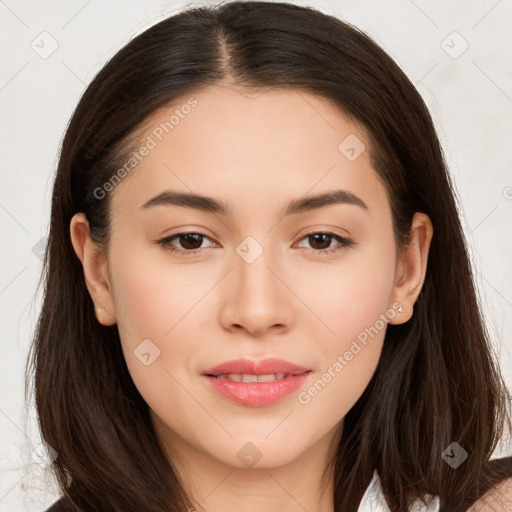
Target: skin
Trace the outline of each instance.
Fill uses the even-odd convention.
[[[240,503],[250,503],[252,512],[311,510],[333,512],[331,479],[322,495],[321,475],[341,433],[344,417],[363,392],[377,367],[385,334],[385,325],[307,404],[299,403],[298,393],[307,390],[348,350],[357,336],[400,302],[404,310],[388,320],[393,324],[408,322],[423,284],[433,228],[428,216],[417,212],[413,219],[411,244],[399,259],[394,244],[391,212],[386,192],[371,165],[368,149],[351,162],[337,147],[349,134],[354,134],[368,147],[366,133],[326,100],[303,92],[276,90],[249,93],[218,85],[194,94],[198,103],[113,191],[111,237],[106,252],[90,240],[87,221],[83,214],[74,215],[70,227],[73,246],[83,265],[86,283],[102,325],[117,324],[126,361],[136,387],[149,405],[159,439],[181,475],[197,510],[232,512],[240,510]],[[250,407],[233,403],[211,391],[200,376],[201,372],[222,362],[243,357],[256,360],[274,356],[313,369],[303,387],[272,406]],[[233,215],[224,217],[183,207],[163,205],[141,210],[142,204],[167,189],[206,195],[228,203]],[[364,200],[369,210],[348,204],[337,204],[286,217],[282,213],[290,200],[335,189],[346,189]],[[197,232],[207,235],[195,256],[180,255],[158,244],[156,240],[181,232]],[[147,367],[133,353],[142,340],[150,338],[161,354]],[[248,235],[254,238],[264,252],[250,264],[235,251]],[[187,97],[154,114],[145,126],[143,139],[185,102]],[[323,230],[354,240],[353,246],[344,247],[333,237],[323,245],[306,235]],[[250,441],[262,456],[251,468],[236,456]],[[176,237],[170,245],[183,249],[185,241]],[[319,254],[329,244],[337,252]]]

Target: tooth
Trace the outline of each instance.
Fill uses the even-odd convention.
[[[274,374],[267,374],[265,375],[259,375],[258,378],[258,382],[269,382],[277,380]]]
[[[253,374],[242,374],[242,378],[241,381],[244,382],[257,382],[258,380],[258,376]]]
[[[293,374],[283,373],[285,372],[278,372],[280,373],[259,375],[251,374],[223,374],[217,375],[217,378],[221,380],[229,380],[237,382],[245,382],[249,383],[256,382],[271,382],[293,376]]]

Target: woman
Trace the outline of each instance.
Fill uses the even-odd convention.
[[[475,292],[466,246],[449,176],[432,120],[418,92],[393,60],[367,36],[348,24],[314,10],[283,3],[235,2],[212,8],[192,9],[158,23],[130,42],[101,70],[84,93],[65,134],[54,188],[49,242],[46,257],[46,294],[34,342],[32,365],[42,437],[59,454],[52,466],[64,496],[52,510],[152,511],[239,510],[248,502],[253,510],[358,511],[367,506],[373,488],[389,510],[463,511],[497,501],[506,508],[512,458],[489,461],[501,434],[511,429],[504,382],[493,358]]]

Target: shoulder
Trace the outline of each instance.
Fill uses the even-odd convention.
[[[512,510],[512,478],[508,478],[502,481],[493,487],[468,510],[468,512],[508,512]]]

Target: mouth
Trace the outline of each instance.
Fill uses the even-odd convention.
[[[215,375],[211,374],[206,376],[222,380],[229,380],[235,382],[253,383],[256,382],[271,382],[278,381],[298,375],[309,372],[309,369],[307,372],[297,373],[286,373],[282,372],[278,373],[264,374],[256,375],[258,374],[242,374],[236,373]]]
[[[202,373],[202,377],[209,389],[230,401],[247,406],[256,407],[268,406],[280,401],[302,386],[308,377],[313,373],[311,369],[278,359],[267,359],[257,362],[245,359],[240,359],[221,364]]]

